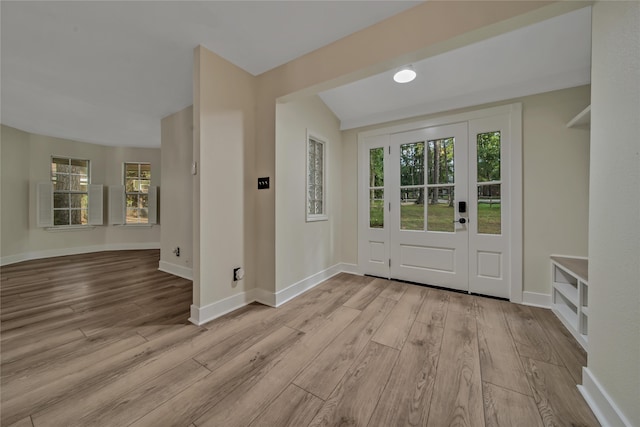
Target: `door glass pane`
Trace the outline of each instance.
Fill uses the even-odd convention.
[[[428,141],[428,156],[427,154],[428,168],[429,184],[447,184],[454,183],[454,138],[443,139]]]
[[[430,188],[428,196],[427,219],[427,231],[455,232],[454,186],[446,187]]]
[[[424,230],[424,188],[401,189],[400,212],[400,228],[403,230]]]
[[[501,135],[499,131],[495,131],[479,134],[477,136],[477,182],[499,181],[501,179],[500,162]]]
[[[383,168],[384,162],[384,150],[383,146],[378,148],[370,149],[370,168],[369,187],[380,187],[384,186],[384,172]]]
[[[369,206],[370,210],[370,228],[384,228],[384,190],[379,189],[377,190],[370,190],[370,202]]]
[[[493,185],[478,185],[478,234],[501,234],[501,184],[495,184]]]
[[[424,142],[416,142],[418,143],[404,144],[400,146],[400,163],[401,185],[403,186],[416,185],[424,185]]]

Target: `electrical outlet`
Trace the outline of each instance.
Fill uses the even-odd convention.
[[[173,253],[177,256],[175,257],[180,257],[180,247],[176,247],[173,251]]]

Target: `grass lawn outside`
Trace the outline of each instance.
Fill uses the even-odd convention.
[[[501,203],[480,203],[478,207],[478,232],[481,234],[501,234]],[[455,216],[454,208],[444,204],[427,205],[428,219],[428,231],[434,231],[453,232],[455,229],[453,221]],[[425,205],[419,205],[412,203],[401,204],[401,228],[404,230],[424,230],[424,211]],[[382,200],[377,200],[372,202],[370,210],[370,228],[383,228],[384,207]]]

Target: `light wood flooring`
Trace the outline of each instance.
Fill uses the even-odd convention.
[[[527,426],[595,426],[599,425],[576,388],[587,356],[550,311],[489,299],[379,279],[340,274],[277,309],[252,304],[198,328],[187,322],[192,293],[191,282],[157,271],[159,251],[126,251],[90,254],[25,262],[1,268],[1,426],[270,426]]]

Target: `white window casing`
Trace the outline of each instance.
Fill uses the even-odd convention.
[[[306,194],[305,201],[306,221],[309,222],[328,220],[327,209],[327,176],[326,178],[328,152],[327,154],[328,145],[325,139],[307,130],[306,147],[306,184],[305,188]]]

